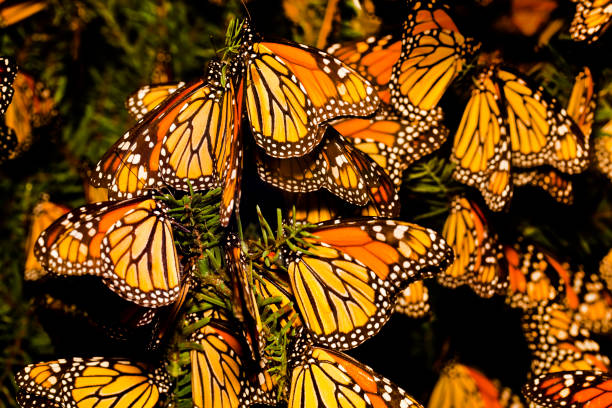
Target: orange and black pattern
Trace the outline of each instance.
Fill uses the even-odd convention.
[[[337,406],[338,401],[343,401],[343,407],[352,408],[364,407],[373,408],[423,408],[420,404],[403,390],[384,377],[378,375],[369,367],[360,363],[347,355],[337,351],[311,345],[308,340],[299,339],[292,347],[292,352],[289,363],[291,380],[288,402],[288,408],[304,408]]]
[[[396,216],[399,212],[398,196],[388,175],[371,159],[352,146],[332,129],[326,138],[312,153],[302,157],[291,159],[275,159],[264,156],[261,151],[257,157],[257,171],[262,180],[276,187],[290,192],[301,193],[311,192],[324,188],[346,201],[359,206],[363,206],[369,203],[374,205],[380,216]]]
[[[192,394],[193,405],[198,408],[230,408],[247,407],[253,404],[273,404],[275,400],[271,392],[273,386],[269,375],[264,371],[253,376],[249,367],[248,354],[244,351],[246,346],[242,335],[236,332],[225,313],[220,309],[212,309],[204,313],[204,317],[210,318],[209,323],[200,328],[190,336],[190,341],[199,344],[201,348],[190,350]],[[188,321],[193,320],[197,316],[189,315]]]
[[[401,55],[393,68],[389,83],[392,105],[404,116],[411,118],[426,118],[432,114],[439,114],[438,102],[452,81],[464,67],[469,56],[480,46],[472,40],[463,36],[448,13],[450,8],[442,1],[434,0],[413,1],[408,17],[403,26]]]
[[[592,338],[589,331],[581,327],[575,320],[573,311],[568,307],[560,303],[552,302],[529,310],[524,314],[522,322],[525,337],[532,354],[531,370],[534,375],[565,370],[593,370],[608,371],[610,367],[610,360],[601,350],[599,343]]]
[[[505,271],[500,264],[501,249],[496,235],[490,231],[483,213],[475,203],[462,196],[456,196],[451,203],[451,209],[443,227],[442,236],[455,252],[455,259],[452,265],[437,276],[438,282],[445,286],[454,288],[467,283],[479,296],[487,298],[504,292],[507,282],[505,276]]]
[[[597,41],[610,25],[610,19],[612,16],[612,2],[609,0],[573,0],[576,4],[576,11],[570,27],[570,34],[575,41],[586,41],[590,43]]]
[[[82,408],[87,407],[98,408],[110,406],[120,408],[153,408],[160,405],[163,394],[169,391],[169,378],[161,369],[153,370],[143,363],[116,358],[93,357],[65,359],[28,365],[16,375],[16,382],[21,391],[18,401],[23,408],[35,406],[45,407]]]
[[[265,150],[266,154],[276,158],[298,157],[310,152],[321,140],[327,126],[325,122],[343,116],[366,116],[374,113],[378,106],[379,100],[373,85],[352,68],[326,52],[301,44],[286,42],[261,41],[250,27],[250,22],[246,21],[242,27],[244,44],[239,56],[244,63],[245,93],[245,108],[256,143]]]
[[[396,295],[411,282],[428,278],[445,269],[452,260],[452,251],[434,231],[405,222],[381,219],[364,219],[362,220],[324,222],[306,230],[311,236],[305,237],[307,253],[289,252],[285,254],[293,295],[304,324],[315,341],[319,344],[338,349],[349,349],[355,347],[378,332],[389,318],[395,306]]]
[[[570,370],[545,374],[531,380],[523,388],[524,395],[539,407],[548,408],[565,407],[569,408],[606,407],[612,406],[612,378],[606,373],[601,371],[579,370]]]
[[[492,65],[479,75],[455,137],[451,159],[457,165],[454,177],[460,182],[478,188],[492,211],[500,211],[508,205],[512,195],[512,167],[530,168],[547,164],[562,172],[572,174],[582,172],[589,165],[589,138],[567,112],[561,108],[555,99],[545,94],[544,90],[533,85],[522,75],[500,65]]]
[[[571,301],[571,305],[574,309],[577,304],[577,297],[572,285],[572,276],[568,268],[549,254],[531,244],[520,242],[512,246],[504,246],[504,257],[508,272],[508,287],[506,295],[506,299],[511,307],[526,310],[544,305],[556,299],[563,297]]]
[[[394,114],[388,105],[382,105],[376,115],[370,118],[355,118],[341,119],[331,123],[335,130],[362,152],[366,154],[388,173],[395,186],[401,186],[403,171],[419,159],[439,149],[448,136],[448,129],[441,124],[442,116],[432,118],[431,122],[417,121],[410,121]]]
[[[44,268],[57,275],[91,275],[101,277],[106,285],[121,297],[146,307],[158,307],[173,303],[178,296],[181,278],[181,272],[175,247],[170,221],[166,218],[164,205],[150,198],[143,197],[119,202],[101,202],[80,207],[66,214],[57,220],[40,235],[34,247],[34,254]]]

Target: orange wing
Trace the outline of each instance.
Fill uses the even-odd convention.
[[[208,78],[185,86],[166,99],[164,103],[148,114],[120,139],[101,159],[92,175],[92,184],[96,187],[106,187],[112,199],[123,199],[143,194],[148,189],[158,189],[166,185],[181,190],[188,190],[190,186],[195,190],[209,189],[222,185],[229,166],[234,164],[234,149],[239,148],[236,140],[238,133],[234,131],[237,121],[236,99],[232,80],[228,80],[224,86],[221,82],[221,68],[219,63],[214,62],[209,65]]]
[[[608,371],[610,367],[609,357],[601,353],[600,344],[590,338],[590,332],[579,327],[573,311],[560,303],[553,302],[546,305],[541,305],[526,312],[523,318],[523,328],[526,340],[531,351],[533,358],[531,367],[533,374],[538,375],[549,372],[568,370],[595,370]]]
[[[70,211],[68,208],[45,200],[41,202],[34,208],[32,218],[29,234],[26,243],[26,255],[25,272],[24,276],[26,280],[38,280],[47,273],[42,266],[37,260],[34,254],[34,246],[40,234],[61,216]]]
[[[34,248],[35,256],[45,269],[60,275],[92,275],[102,277],[107,286],[125,299],[147,307],[157,307],[173,303],[178,296],[181,275],[170,223],[165,216],[165,206],[151,199],[145,198],[138,198],[119,202],[102,202],[79,207],[58,219],[40,235]]]
[[[373,408],[390,408],[394,407],[411,408],[423,408],[420,404],[400,388],[385,378],[378,375],[369,367],[360,363],[343,353],[318,347],[310,347],[305,350],[294,353],[299,356],[290,361],[291,381],[288,404],[288,408],[333,407],[341,403],[343,407],[352,408],[362,407]]]
[[[311,151],[321,140],[327,126],[324,122],[343,116],[366,116],[374,113],[378,107],[379,99],[373,86],[356,71],[336,58],[322,51],[302,44],[258,41],[247,22],[243,28],[246,40],[241,54],[246,69],[245,92],[246,107],[252,132],[258,145],[264,148],[268,155],[278,158],[285,158],[301,156]]]
[[[563,371],[545,374],[529,381],[523,388],[523,392],[532,403],[544,407],[566,407],[583,408],[594,407],[612,407],[612,377],[600,371],[591,371],[579,370],[577,371]]]
[[[483,196],[489,208],[494,211],[499,211],[506,207],[512,197],[511,158],[510,144],[507,136],[505,123],[501,111],[501,101],[499,89],[493,81],[493,69],[488,69],[480,74],[464,112],[454,140],[451,160],[457,165],[452,176],[460,182],[478,188]]]
[[[508,273],[509,284],[506,299],[511,307],[525,310],[533,308],[539,305],[544,305],[562,295],[569,300],[575,309],[578,301],[576,293],[572,287],[570,272],[552,256],[541,251],[533,245],[518,243],[514,248],[507,246],[504,249]]]
[[[328,53],[333,55],[358,72],[377,87],[378,94],[382,101],[386,103],[390,103],[390,94],[387,88],[391,75],[393,66],[399,58],[401,53],[401,40],[392,35],[387,35],[379,38],[373,37],[369,37],[363,40],[331,45],[327,50]]]
[[[266,182],[285,191],[306,193],[324,188],[346,201],[359,206],[365,206],[368,202],[374,204],[379,215],[389,216],[396,215],[399,210],[397,203],[397,195],[391,181],[385,172],[370,159],[353,147],[335,132],[325,139],[317,149],[303,157],[291,159],[274,159],[266,158],[260,153],[257,158],[257,170],[260,177]]]
[[[424,156],[438,149],[446,139],[448,135],[448,129],[435,119],[430,123],[407,120],[393,113],[385,104],[373,118],[357,118],[341,119],[337,121],[331,122],[332,126],[358,149],[369,156],[382,168],[387,172],[396,186],[400,185],[402,181],[402,173],[412,164]]]

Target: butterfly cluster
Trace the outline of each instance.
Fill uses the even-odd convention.
[[[176,407],[223,408],[258,406],[319,407],[422,407],[420,402],[397,385],[347,354],[379,333],[395,313],[419,319],[431,313],[431,281],[450,289],[465,286],[481,299],[500,298],[521,317],[521,327],[530,355],[530,378],[522,393],[535,406],[611,406],[610,361],[597,337],[612,331],[612,296],[607,287],[608,276],[567,261],[522,237],[511,237],[498,226],[509,208],[515,186],[537,186],[563,205],[574,202],[572,176],[588,169],[591,145],[596,147],[598,168],[610,174],[607,140],[590,141],[595,119],[595,82],[588,66],[579,71],[565,107],[527,74],[482,52],[480,43],[460,29],[449,1],[409,0],[400,33],[331,45],[326,51],[287,40],[270,40],[257,33],[251,17],[230,22],[223,50],[207,64],[201,79],[145,85],[128,96],[126,106],[134,122],[83,176],[87,204],[71,210],[44,197],[34,210],[26,250],[25,279],[41,288],[61,282],[96,286],[80,313],[112,342],[136,342],[139,353],[73,356],[28,365],[16,373],[17,403],[22,407]],[[2,159],[13,158],[32,143],[32,129],[45,123],[53,110],[51,95],[27,76],[19,77],[12,59],[0,58]],[[473,367],[454,361],[445,365],[429,399],[428,407],[520,407],[522,398]],[[400,219],[401,211],[412,203],[399,195],[413,167],[434,152],[449,164],[449,187],[428,167],[427,174],[442,186],[445,219],[434,229]],[[591,22],[596,13],[608,18],[609,5],[580,1],[570,31],[573,38],[595,42],[607,21]],[[258,177],[256,189],[280,196],[274,228],[266,210],[246,208],[254,198],[244,184],[253,182],[249,169]],[[451,123],[444,99],[451,88],[466,101],[450,142]],[[242,225],[241,214],[256,214],[256,222]],[[96,313],[103,303],[103,318]]]

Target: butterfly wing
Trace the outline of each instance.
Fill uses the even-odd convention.
[[[362,152],[366,154],[388,173],[395,185],[399,186],[402,181],[402,172],[413,163],[428,154],[438,149],[448,136],[448,129],[434,120],[431,124],[420,121],[410,121],[392,113],[391,109],[385,106],[379,110],[377,114],[371,118],[354,118],[342,119],[332,122],[332,126],[346,139]]]
[[[232,144],[237,134],[234,130],[237,119],[233,81],[229,80],[223,85],[220,78],[221,70],[219,63],[213,61],[209,66],[207,78],[185,86],[173,94],[132,128],[103,156],[92,176],[93,186],[109,188],[109,197],[119,199],[141,194],[148,189],[161,187],[165,185],[182,190],[188,190],[190,186],[195,190],[202,190],[220,186],[229,165],[233,152],[240,145]]]
[[[478,188],[483,196],[489,208],[494,211],[501,211],[508,203],[512,195],[512,181],[510,173],[510,144],[506,134],[506,129],[500,108],[500,97],[498,88],[492,79],[493,71],[489,69],[479,75],[463,115],[453,142],[451,160],[457,165],[453,174],[454,178],[460,182]]]
[[[246,107],[252,132],[258,145],[265,149],[268,155],[279,158],[284,158],[301,156],[311,151],[321,140],[326,127],[323,122],[343,116],[366,116],[374,113],[378,106],[379,99],[372,85],[354,70],[336,58],[320,50],[301,44],[290,43],[253,41],[250,36],[242,53],[246,72],[246,86],[245,95]],[[250,32],[248,26],[245,31]]]
[[[595,370],[608,371],[610,367],[609,357],[601,353],[600,344],[592,339],[588,330],[582,329],[575,319],[574,312],[566,306],[556,302],[552,302],[545,305],[540,305],[526,312],[523,317],[522,322],[525,337],[533,356],[531,368],[533,374],[538,375],[549,372],[568,370]]]
[[[48,201],[43,201],[34,208],[28,237],[26,243],[26,259],[24,276],[26,280],[37,280],[46,274],[46,272],[36,258],[34,254],[34,247],[39,235],[57,219],[68,212],[69,209],[61,205],[55,204]]]
[[[320,194],[292,194],[286,196],[289,210],[288,215],[289,219],[295,218],[296,222],[315,224],[321,222],[328,221],[336,217],[339,209],[341,208],[341,202],[337,202],[332,196],[327,197]]]
[[[41,265],[51,272],[61,275],[92,275],[102,277],[107,286],[121,296],[128,300],[146,307],[157,307],[172,303],[178,295],[181,274],[172,234],[170,223],[164,216],[165,207],[151,199],[138,198],[119,202],[104,202],[87,205],[76,209],[58,219],[39,236],[34,248],[34,253]]]
[[[379,38],[373,37],[369,37],[363,40],[350,42],[339,44],[334,44],[327,49],[328,53],[333,55],[352,68],[377,87],[379,96],[383,102],[390,103],[390,94],[387,88],[391,75],[393,66],[400,57],[401,49],[401,40],[392,35],[387,35]]]
[[[596,104],[593,79],[589,69],[585,66],[580,73],[576,77],[568,103],[567,110],[568,115],[573,119],[580,128],[585,137],[589,138],[591,134]]]
[[[550,373],[540,376],[529,381],[523,388],[523,393],[528,399],[542,407],[557,407],[562,406],[579,408],[594,407],[608,407],[612,405],[612,378],[608,375],[599,371],[581,371],[565,371]]]
[[[14,89],[12,85],[17,72],[17,67],[15,63],[11,58],[5,57],[0,57],[0,116],[4,115],[12,99],[14,93]]]
[[[540,188],[548,193],[553,198],[560,203],[570,205],[573,203],[573,186],[572,181],[561,173],[553,169],[546,171],[535,170],[518,172],[512,173],[512,181],[515,186],[523,186],[527,185]]]
[[[59,360],[29,365],[17,374],[16,381],[22,393],[30,394],[33,398],[22,397],[24,401],[38,403],[43,399],[50,400],[50,405],[39,405],[49,407],[58,406],[73,408],[86,406],[95,407],[110,406],[114,403],[120,406],[139,408],[152,408],[157,405],[161,394],[169,390],[168,376],[160,370],[152,371],[142,363],[114,358],[93,357],[88,359],[75,358],[67,360]]]
[[[274,401],[266,389],[261,388],[259,383],[253,383],[247,369],[241,338],[229,327],[225,316],[221,314],[221,319],[214,318],[207,324],[192,334],[191,341],[198,343],[203,350],[190,350],[192,391],[192,398],[194,406],[198,408],[230,408],[247,407],[255,403],[272,404]]]
[[[304,239],[312,245],[308,247],[309,254],[292,253],[287,255],[291,288],[304,323],[317,343],[339,349],[348,349],[356,346],[378,332],[394,308],[396,294],[411,282],[428,277],[446,267],[452,257],[451,251],[440,237],[432,231],[412,224],[391,220],[376,219],[368,220],[321,223],[309,231],[314,237]]]
[[[451,363],[444,367],[441,372],[438,380],[433,390],[427,408],[475,407],[492,408],[500,407],[499,400],[499,392],[496,386],[488,378],[478,371],[470,367],[457,363]]]
[[[423,280],[418,280],[411,283],[399,294],[396,306],[395,307],[395,312],[400,313],[412,318],[420,318],[429,313],[431,307],[429,303],[429,291]]]
[[[167,113],[172,110],[174,119],[183,105],[182,101],[192,96],[211,93],[208,84],[201,80],[184,87],[181,92],[176,93],[163,104],[151,112],[124,135],[108,150],[98,163],[91,175],[91,182],[94,187],[108,189],[110,199],[123,199],[144,194],[148,189],[161,188],[164,184],[160,171],[160,155],[163,141],[170,127],[172,119],[168,120]],[[179,136],[179,131],[174,134]]]
[[[601,334],[608,334],[612,329],[612,297],[604,282],[598,273],[592,273],[587,276],[583,270],[579,270],[574,273],[572,287],[577,294],[578,298],[578,305],[568,305],[576,310],[576,317],[581,326],[594,333]]]
[[[612,9],[610,0],[574,0],[576,3],[576,11],[570,27],[570,34],[575,41],[586,41],[590,43],[597,41],[602,34],[603,34],[610,24],[610,19],[612,16]]]
[[[7,108],[5,117],[6,125],[10,128],[14,130],[18,140],[18,150],[10,157],[12,158],[18,153],[27,150],[31,144],[34,129],[47,123],[52,115],[54,104],[50,91],[29,75],[19,72],[16,76],[13,84],[14,92],[12,103]]]
[[[520,308],[524,310],[548,303],[561,295],[570,298],[577,296],[571,286],[571,280],[569,271],[551,256],[543,252],[531,244],[518,244],[513,247],[505,246],[504,251],[505,260],[508,268],[509,287],[506,295],[507,301],[512,308]]]
[[[313,192],[323,187],[342,199],[358,206],[363,206],[369,202],[373,203],[381,215],[391,216],[399,209],[395,203],[396,195],[394,187],[386,173],[371,160],[365,156],[334,132],[327,138],[312,152],[302,157],[289,159],[280,159],[266,158],[260,153],[258,157],[257,168],[259,176],[268,183],[278,188],[291,192]]]
[[[589,163],[588,157],[589,145],[589,140],[566,111],[561,108],[556,100],[545,93],[543,89],[530,84],[523,76],[506,68],[497,66],[495,70],[495,80],[498,84],[503,96],[512,156],[512,164],[521,167],[531,167],[548,164],[564,172],[572,174],[583,171]]]
[[[17,401],[23,408],[30,407],[30,405],[24,405],[25,402],[29,403],[31,398],[37,398],[39,403],[42,400],[49,400],[49,406],[61,406],[62,396],[61,379],[64,374],[72,364],[71,360],[60,359],[58,360],[40,363],[30,364],[16,374],[15,381],[20,390],[22,402]]]
[[[360,363],[346,355],[335,351],[317,347],[312,347],[298,360],[291,363],[291,385],[288,404],[288,408],[307,408],[341,406],[349,408],[366,407],[387,407],[392,408],[423,407],[419,403],[394,384],[387,379],[378,375],[369,367]]]
[[[392,104],[402,115],[410,117],[420,117],[436,108],[440,99],[452,81],[465,66],[467,56],[472,53],[475,47],[458,32],[449,30],[431,30],[412,36],[405,35],[402,39],[402,53],[399,60],[394,67],[390,81],[391,97]]]
[[[169,381],[167,375],[160,370],[151,371],[145,364],[116,358],[109,359],[100,357],[96,357],[88,359],[75,358],[72,365],[62,378],[62,385],[63,403],[66,408],[74,408],[88,406],[95,407],[110,406],[115,403],[119,406],[138,408],[154,408],[160,401],[160,396],[169,391]]]
[[[130,95],[128,97],[125,103],[129,113],[134,119],[139,120],[143,118],[147,114],[158,106],[171,95],[184,86],[185,82],[171,82],[173,83],[168,83],[152,85],[145,85]]]

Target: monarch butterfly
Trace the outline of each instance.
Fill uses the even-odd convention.
[[[11,58],[5,57],[0,57],[0,116],[5,114],[7,108],[11,102],[14,91],[13,84],[17,71],[17,67],[15,63]]]
[[[573,119],[580,128],[585,138],[590,137],[594,118],[594,112],[596,107],[596,103],[593,78],[588,67],[585,66],[576,77],[568,103],[567,110],[568,115]]]
[[[397,293],[412,281],[427,278],[444,269],[452,259],[452,251],[435,231],[405,222],[382,219],[364,219],[358,220],[324,222],[306,230],[310,235],[303,238],[308,244],[308,253],[288,252],[284,255],[287,265],[292,292],[304,324],[318,344],[336,349],[347,349],[355,347],[378,332],[388,319],[394,307]]]
[[[374,113],[378,107],[379,99],[373,86],[355,70],[329,54],[311,47],[286,41],[282,42],[263,41],[255,34],[248,20],[242,26],[243,44],[238,56],[244,65],[245,93],[245,109],[248,114],[250,126],[256,142],[269,155],[276,158],[285,158],[302,156],[310,152],[322,139],[327,126],[325,122],[343,116],[367,116]]]
[[[483,214],[477,205],[464,197],[456,196],[451,203],[451,210],[443,228],[442,236],[453,249],[456,255],[455,260],[449,268],[438,275],[437,279],[440,284],[452,288],[468,283],[478,295],[484,297],[490,297],[497,293],[501,293],[505,288],[507,283],[502,269],[499,263],[500,251],[496,236],[490,232]]]
[[[380,98],[384,103],[390,103],[390,94],[388,86],[393,66],[399,58],[401,53],[401,40],[393,35],[387,35],[377,38],[372,36],[363,40],[344,43],[338,43],[334,44],[327,49],[328,53],[333,55],[352,68],[356,70],[369,81],[377,87],[377,91]]]
[[[530,244],[519,243],[514,247],[504,246],[504,255],[508,270],[508,279],[509,283],[506,298],[511,307],[525,310],[533,308],[539,305],[544,305],[561,296],[567,300],[572,308],[576,308],[578,304],[578,298],[572,287],[571,274],[566,268],[552,256]]]
[[[126,101],[126,106],[130,114],[134,119],[139,120],[141,119],[151,111],[164,102],[167,98],[178,90],[184,87],[185,82],[174,82],[161,84],[147,85],[142,87],[128,97]]]
[[[84,359],[79,357],[32,364],[28,365],[16,375],[16,382],[21,391],[19,402],[23,408],[34,406],[67,407],[72,408],[108,406],[131,408],[152,408],[159,405],[161,396],[169,391],[169,378],[162,368],[153,370],[146,364],[119,358],[94,357]],[[50,405],[29,405],[31,400],[48,403]]]
[[[474,368],[459,363],[453,362],[445,366],[442,370],[438,380],[433,390],[427,405],[428,408],[451,408],[468,407],[501,408],[500,400],[501,398],[500,391],[496,385],[482,373]]]
[[[610,367],[609,358],[601,353],[599,343],[590,338],[590,332],[582,327],[575,321],[574,313],[569,307],[557,302],[552,302],[545,305],[540,305],[525,312],[522,321],[523,331],[529,347],[533,355],[531,369],[534,376],[549,372],[568,370],[597,370],[608,371]]]
[[[429,313],[431,307],[429,303],[429,291],[423,280],[418,280],[411,283],[398,295],[398,299],[395,308],[395,312],[400,313],[412,318],[420,318]]]
[[[612,377],[600,371],[591,371],[577,370],[575,371],[563,371],[545,374],[531,380],[523,387],[523,392],[526,397],[537,405],[545,408],[561,406],[571,408],[602,407],[612,407]]]
[[[571,205],[573,202],[573,185],[570,179],[558,171],[550,168],[548,171],[537,170],[517,171],[512,174],[512,183],[516,186],[532,186],[540,188],[546,192],[557,201],[563,204]]]
[[[341,406],[346,407],[400,407],[405,408],[409,407],[422,408],[420,404],[399,387],[377,374],[369,367],[338,351],[310,345],[308,340],[298,339],[294,346],[289,363],[291,378],[291,384],[288,401],[288,408],[307,408]]]
[[[462,183],[477,186],[491,210],[498,211],[506,206],[512,195],[511,166],[532,167],[548,164],[563,172],[572,174],[582,171],[588,164],[588,152],[589,142],[578,126],[566,112],[558,106],[556,100],[546,95],[541,88],[536,88],[520,75],[504,67],[493,65],[479,75],[455,137],[451,159],[458,165],[453,176]]]
[[[181,274],[170,222],[165,215],[166,208],[163,204],[147,197],[143,197],[119,202],[103,202],[82,206],[66,214],[57,220],[40,235],[34,247],[34,254],[43,267],[49,271],[61,275],[89,275],[100,276],[109,288],[125,299],[146,307],[157,307],[169,304],[175,301],[179,293]]]
[[[46,8],[48,2],[37,0],[29,0],[12,2],[5,0],[0,0],[0,27],[7,27],[27,18],[34,14],[35,14]]]
[[[582,41],[587,40],[588,44],[596,41],[603,34],[610,24],[610,19],[612,16],[611,0],[573,0],[576,4],[576,11],[570,27],[570,34],[575,41]]]
[[[576,123],[580,128],[585,138],[590,137],[594,117],[595,105],[593,80],[589,68],[585,66],[582,71],[577,75],[568,104],[567,113]],[[521,172],[514,172],[512,176],[512,183],[517,186],[529,185],[541,188],[552,196],[557,201],[564,204],[572,204],[573,200],[573,186],[571,180],[556,170],[552,169],[548,170],[533,170]]]
[[[410,121],[402,118],[393,113],[388,105],[382,105],[376,115],[370,118],[357,118],[341,119],[331,123],[335,130],[362,152],[368,155],[382,168],[388,173],[395,186],[399,186],[402,181],[402,172],[413,163],[428,154],[438,149],[448,136],[448,129],[439,123],[441,116],[427,123],[422,121]]]
[[[240,107],[242,103],[242,85],[234,86],[231,68],[228,74],[229,79],[224,86],[221,82],[221,64],[213,60],[209,65],[207,79],[194,82],[181,88],[143,118],[114,145],[101,159],[92,175],[92,186],[107,188],[110,199],[123,199],[143,194],[147,189],[159,188],[166,185],[181,190],[199,190],[224,186],[221,209],[221,224],[226,227],[234,205],[238,202],[242,150],[240,146]]]
[[[29,234],[26,243],[26,259],[24,276],[26,280],[38,280],[47,273],[37,260],[34,254],[34,248],[36,241],[41,233],[57,219],[63,215],[70,211],[67,207],[50,202],[46,196],[33,210],[32,219]]]
[[[290,159],[275,159],[264,157],[260,154],[257,158],[257,170],[261,179],[278,188],[292,192],[310,192],[324,188],[346,201],[359,206],[364,206],[369,202],[377,208],[379,216],[396,216],[399,211],[397,194],[387,174],[370,159],[346,142],[335,130],[331,129],[327,137],[314,151],[303,157]]]
[[[53,114],[54,102],[49,90],[45,88],[40,82],[36,82],[34,78],[19,71],[16,76],[13,84],[14,92],[12,103],[8,106],[5,116],[6,124],[9,128],[13,129],[18,140],[18,148],[13,151],[12,157],[22,151],[27,150],[32,140],[33,129],[37,127],[43,126],[48,123]]]
[[[612,296],[602,280],[597,273],[592,273],[587,276],[583,269],[574,272],[572,287],[578,297],[579,303],[576,308],[576,320],[579,321],[580,325],[592,332],[600,334],[606,334],[612,330]]]
[[[402,47],[399,59],[393,68],[389,83],[392,104],[403,116],[420,117],[439,114],[437,104],[452,81],[464,67],[468,56],[480,46],[472,40],[462,35],[448,13],[448,5],[436,0],[426,0],[413,3],[413,8],[404,24],[402,36]]]
[[[273,386],[272,380],[265,370],[255,376],[249,368],[247,359],[245,355],[242,337],[231,328],[224,312],[219,309],[213,309],[214,314],[208,316],[210,321],[191,335],[190,341],[200,344],[201,349],[190,350],[191,370],[192,396],[193,405],[198,408],[220,408],[247,407],[253,404],[273,404],[277,401],[271,393]]]

